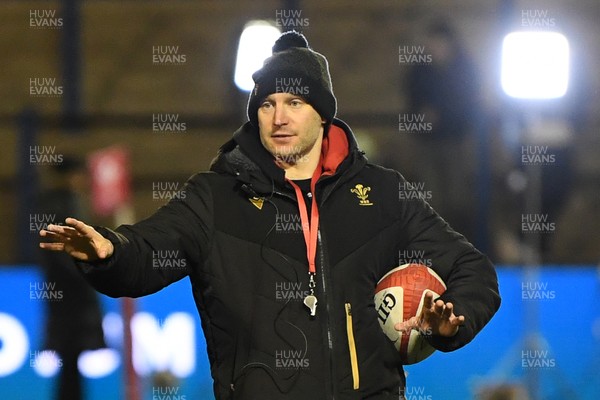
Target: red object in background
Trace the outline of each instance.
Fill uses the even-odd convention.
[[[111,147],[94,152],[90,155],[88,161],[91,176],[92,206],[95,213],[102,216],[107,216],[112,214],[120,207],[128,204],[131,196],[130,184],[129,153],[125,148],[119,147]]]
[[[129,203],[131,196],[129,154],[125,148],[116,146],[94,152],[89,156],[88,161],[91,176],[92,206],[94,211],[97,215],[106,216],[113,215],[121,208],[125,208]],[[134,299],[124,298],[122,302],[122,313],[124,324],[124,341],[123,354],[124,364],[125,398],[129,400],[137,400],[141,398],[140,384],[132,363],[132,344],[131,321],[136,307]],[[124,221],[118,221],[118,213],[115,217],[117,225]]]

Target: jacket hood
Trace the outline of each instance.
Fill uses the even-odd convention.
[[[258,129],[248,121],[234,133],[232,139],[221,146],[217,155],[211,164],[210,170],[214,172],[229,174],[237,177],[241,182],[252,185],[256,191],[266,193],[272,192],[273,186],[285,187],[285,171],[276,165],[274,158],[264,147],[260,140]],[[358,171],[366,162],[366,157],[359,149],[353,133],[346,123],[336,118],[333,122],[323,140],[322,150],[323,162],[323,171],[333,175],[352,175],[351,171]]]

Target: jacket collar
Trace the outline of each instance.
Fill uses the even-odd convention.
[[[270,193],[274,187],[281,188],[286,188],[285,172],[275,164],[273,156],[265,149],[260,140],[258,129],[248,121],[234,133],[232,139],[222,145],[216,157],[211,164],[210,170],[215,172],[233,175],[244,184],[250,184],[257,193]],[[335,118],[323,142],[322,152],[323,160],[323,169],[333,176],[354,175],[351,171],[357,171],[366,163],[366,159],[359,149],[355,138],[350,128],[342,121]]]

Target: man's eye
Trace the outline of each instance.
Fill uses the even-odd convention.
[[[260,108],[267,109],[271,107],[273,105],[269,102],[263,102],[260,106]]]
[[[290,105],[294,107],[298,107],[302,105],[303,103],[302,101],[298,99],[295,99],[290,102]]]

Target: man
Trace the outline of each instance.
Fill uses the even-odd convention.
[[[71,257],[64,253],[56,253],[44,252],[40,260],[45,280],[56,285],[56,290],[62,291],[63,297],[58,301],[50,301],[45,304],[46,310],[44,349],[56,351],[62,362],[56,387],[54,398],[76,400],[84,398],[83,379],[78,368],[78,361],[80,354],[87,350],[94,350],[105,347],[102,325],[102,313],[97,292],[88,284],[77,270]],[[55,215],[57,220],[62,220],[69,216],[77,216],[81,218],[88,218],[87,196],[89,192],[87,170],[84,161],[76,157],[65,155],[63,162],[53,167],[55,187],[40,194],[39,202],[44,213]]]
[[[424,35],[425,47],[430,52],[432,60],[429,64],[411,66],[407,74],[406,87],[410,110],[413,114],[422,115],[431,123],[432,130],[413,135],[415,149],[415,159],[422,161],[416,171],[417,179],[426,184],[434,195],[430,203],[452,226],[467,236],[476,231],[475,213],[471,212],[476,206],[474,185],[475,179],[477,138],[475,134],[477,128],[481,129],[477,120],[483,117],[484,112],[480,95],[479,71],[464,48],[456,32],[446,19],[435,19],[429,24]],[[464,190],[455,190],[459,184],[463,185]]]
[[[405,182],[400,173],[367,163],[349,127],[335,117],[336,107],[326,58],[310,49],[304,37],[294,31],[283,34],[273,47],[273,54],[253,76],[255,86],[248,101],[248,121],[221,148],[209,171],[192,176],[185,187],[185,198],[172,201],[144,221],[112,231],[102,227],[93,228],[75,219],[66,219],[67,226],[52,225],[40,234],[52,240],[41,247],[66,252],[77,259],[93,287],[109,296],[140,296],[152,293],[189,275],[206,339],[216,399],[398,399],[406,384],[399,354],[379,326],[373,300],[376,282],[398,264],[400,251],[421,251],[449,287],[439,301],[428,297],[424,314],[396,327],[403,330],[419,328],[431,331],[430,344],[445,352],[464,346],[481,330],[499,307],[497,280],[492,264],[460,235],[456,233],[423,201],[399,201],[398,187]],[[153,258],[168,251],[185,260],[186,268],[153,268]]]

